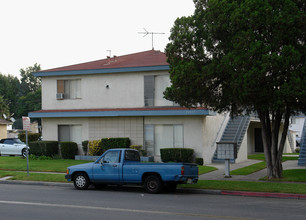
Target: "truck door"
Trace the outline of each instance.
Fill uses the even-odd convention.
[[[100,183],[108,182],[119,183],[120,179],[120,155],[121,151],[119,150],[114,150],[107,152],[102,158],[99,163],[94,164],[93,169],[93,177],[95,182],[102,182]]]

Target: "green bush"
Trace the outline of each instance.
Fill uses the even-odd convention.
[[[73,142],[61,142],[61,154],[63,159],[74,159],[75,155],[77,155],[78,151],[78,148],[77,143]]]
[[[92,156],[98,156],[102,155],[103,151],[100,145],[101,140],[92,140],[94,141],[89,141],[88,145],[89,147],[89,155]]]
[[[196,158],[196,164],[199,165],[203,165],[204,163],[204,162],[203,158]]]
[[[86,154],[87,156],[88,149],[88,145],[89,141],[87,140],[82,142],[82,148],[85,156]]]
[[[130,139],[128,138],[102,138],[100,144],[101,147],[104,151],[109,149],[118,148],[129,148],[130,146]]]
[[[59,153],[58,146],[58,142],[56,141],[32,141],[34,142],[29,142],[30,152],[30,154],[37,156],[47,156],[52,157],[57,154]]]
[[[141,145],[131,145],[130,148],[133,149],[134,149],[140,152],[141,151],[143,146]]]
[[[194,151],[193,149],[185,148],[162,148],[164,149],[160,149],[161,156],[161,160],[164,162],[186,162],[190,163],[193,162],[193,157]]]
[[[28,143],[34,141],[38,141],[41,135],[38,133],[28,133]],[[24,131],[18,134],[18,138],[23,142],[26,143],[26,134]]]
[[[47,156],[40,156],[30,155],[29,158],[29,160],[51,160],[54,158]]]

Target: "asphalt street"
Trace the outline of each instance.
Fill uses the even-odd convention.
[[[145,193],[140,187],[109,187],[103,190],[92,189],[84,191],[75,190],[72,186],[54,186],[32,185],[10,184],[0,184],[0,211],[1,219],[58,219],[126,219],[234,219],[293,219],[297,220],[306,218],[306,200],[290,199],[270,198],[231,196],[201,194],[180,190],[175,193],[153,195]]]

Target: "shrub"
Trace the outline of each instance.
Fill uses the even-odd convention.
[[[183,148],[162,148],[164,149],[160,149],[161,156],[161,160],[164,162],[189,162],[189,163],[193,162],[193,157],[194,151],[193,149]]]
[[[34,141],[29,143],[30,149],[30,154],[32,154],[36,156],[47,156],[52,157],[57,154],[59,153],[58,146],[58,142],[56,141]]]
[[[63,159],[74,159],[75,155],[77,155],[78,151],[78,148],[77,143],[73,142],[61,142],[61,154]]]
[[[47,156],[40,156],[30,155],[29,158],[29,160],[51,160],[54,158]]]
[[[94,141],[90,141],[88,142],[89,150],[89,155],[92,156],[98,156],[102,155],[103,151],[100,145],[101,140],[92,140]]]
[[[196,158],[196,161],[195,161],[197,165],[203,165],[204,163],[204,162],[203,158]]]
[[[82,148],[85,156],[86,154],[87,156],[88,149],[88,145],[89,141],[87,140],[82,142]]]
[[[28,133],[28,143],[34,141],[38,141],[41,135],[38,133]],[[26,143],[26,134],[24,131],[18,134],[18,138],[23,142]]]
[[[101,141],[100,145],[101,147],[104,151],[109,149],[118,148],[129,148],[130,144],[130,139],[128,138],[102,138]]]
[[[142,149],[142,145],[131,145],[130,148],[133,149],[134,149],[140,152]]]

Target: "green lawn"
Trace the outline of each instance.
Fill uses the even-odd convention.
[[[29,170],[32,171],[54,172],[66,172],[66,168],[69,166],[74,165],[91,162],[89,161],[72,160],[62,159],[57,159],[55,160],[29,160]],[[0,159],[0,170],[9,170],[26,171],[27,169],[27,160],[20,157],[7,157],[1,156]]]
[[[64,174],[53,174],[35,173],[29,173],[29,176],[27,176],[27,172],[6,171],[5,171],[0,171],[0,178],[8,176],[12,176],[13,177],[9,179],[12,180],[18,180],[33,181],[37,181],[56,182],[67,182],[67,181],[64,176],[66,175]]]
[[[259,171],[267,167],[265,162],[260,162],[249,166],[248,166],[238,169],[231,171],[231,175],[248,175],[255,172]],[[298,160],[298,154],[284,154],[282,160],[283,162],[289,160]],[[264,154],[257,154],[253,155],[249,155],[248,158],[249,159],[260,160],[265,161],[265,157]]]
[[[234,170],[229,173],[232,175],[248,175],[252,173],[256,172],[265,168],[266,168],[266,163],[264,162],[260,162],[258,163],[244,167]]]
[[[283,154],[282,162],[283,160],[283,162],[287,160],[298,160],[299,154],[295,153],[289,153],[291,154],[287,153],[289,154]],[[252,155],[250,155],[249,154],[248,159],[260,160],[265,161],[265,157],[264,154],[256,154]]]
[[[269,180],[269,181],[286,182],[305,182],[306,184],[306,169],[295,169],[293,170],[283,170],[283,178],[281,179],[277,179]],[[263,180],[267,180],[267,178],[265,177],[261,179]]]
[[[199,171],[199,175],[211,172],[215,170],[217,170],[217,168],[209,166],[201,166],[199,165],[198,167]]]
[[[207,189],[220,190],[226,190],[241,191],[264,192],[286,193],[305,194],[306,194],[306,184],[302,184],[271,182],[252,182],[244,181],[212,180],[199,180],[197,184],[189,184],[183,185],[180,187],[187,188]]]

